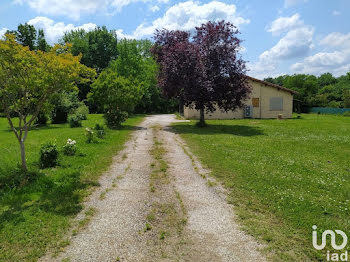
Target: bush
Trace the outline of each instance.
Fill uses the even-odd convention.
[[[346,111],[348,112],[344,112],[343,116],[348,117],[350,117],[350,111]]]
[[[86,143],[87,142],[88,143],[92,143],[96,141],[95,136],[95,134],[91,128],[86,128],[85,131],[85,135],[87,139]]]
[[[73,114],[77,108],[81,105],[81,103],[78,98],[78,91],[73,91],[69,92],[63,92],[54,96],[51,100],[50,103],[53,107],[52,114],[51,119],[52,117],[52,123],[58,124],[61,123],[67,123],[68,119],[68,115],[71,113]]]
[[[75,115],[71,115],[68,117],[68,121],[71,128],[80,127],[82,126],[81,120],[79,116],[78,118],[78,116],[74,114]]]
[[[65,123],[67,122],[68,114],[69,113],[65,112],[62,108],[59,108],[55,109],[52,113],[52,123],[56,124],[60,124]]]
[[[77,150],[76,141],[71,139],[68,139],[66,144],[63,147],[63,151],[64,155],[71,156],[75,155],[75,154]]]
[[[104,119],[105,118],[107,126],[112,129],[120,128],[121,124],[128,118],[128,114],[127,112],[116,109],[115,109],[107,111],[104,115]]]
[[[81,106],[80,106],[76,109],[74,114],[80,118],[80,120],[87,120],[87,117],[89,113],[89,109],[83,102]]]
[[[41,126],[45,126],[47,123],[49,119],[48,115],[44,113],[40,112],[37,117],[35,121],[35,124]]]
[[[96,124],[94,130],[96,131],[97,137],[102,139],[103,137],[104,139],[105,134],[105,130],[103,126],[99,124]]]
[[[42,145],[40,151],[40,158],[39,163],[41,168],[55,167],[58,163],[58,159],[59,153],[57,146],[55,142],[47,142],[43,144]]]

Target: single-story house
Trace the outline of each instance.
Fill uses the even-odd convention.
[[[285,118],[291,118],[293,110],[293,95],[298,93],[294,91],[275,84],[247,76],[248,83],[251,87],[251,91],[250,98],[245,102],[245,106],[243,108],[226,112],[219,109],[211,113],[211,112],[205,114],[205,119],[231,119],[254,118],[276,118],[280,117]],[[183,114],[186,119],[199,119],[200,114],[199,111],[185,106],[184,109]]]

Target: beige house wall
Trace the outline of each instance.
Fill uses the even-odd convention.
[[[252,89],[252,93],[250,94],[250,98],[245,101],[245,105],[253,105],[252,98],[259,98],[259,107],[253,107],[253,118],[277,118],[280,113],[283,118],[292,118],[293,100],[293,95],[289,92],[284,90],[280,90],[275,87],[272,87],[256,81],[249,79],[248,82]],[[230,111],[226,112],[218,109],[211,113],[210,112],[205,114],[205,119],[240,119],[244,118],[244,114],[243,109],[238,109],[234,111]],[[270,97],[283,97],[283,111],[270,111]],[[200,114],[198,110],[192,109],[188,107],[184,107],[184,117],[187,119],[199,119]]]

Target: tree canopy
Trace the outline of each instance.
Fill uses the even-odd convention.
[[[28,46],[23,46],[15,41],[15,37],[11,34],[7,34],[5,40],[0,40],[0,105],[6,116],[12,130],[15,134],[20,144],[21,149],[22,169],[27,170],[25,155],[24,145],[28,132],[33,122],[36,118],[51,96],[64,90],[68,90],[74,88],[76,83],[83,82],[93,77],[94,71],[80,64],[80,56],[74,56],[70,53],[69,46],[63,46],[57,45],[48,52],[36,51],[31,51]],[[18,127],[13,121],[13,116],[18,116]]]
[[[114,31],[108,31],[104,25],[103,27],[97,27],[93,30],[89,31],[82,29],[75,30],[65,33],[62,39],[63,43],[68,43],[72,44],[72,54],[76,56],[82,53],[81,63],[91,68],[93,68],[99,73],[108,66],[111,61],[117,58],[117,37]]]
[[[127,117],[129,113],[133,112],[135,106],[140,99],[142,95],[142,90],[140,86],[132,82],[128,79],[118,75],[117,73],[109,69],[103,71],[92,85],[91,93],[89,93],[89,99],[98,105],[104,113],[107,124],[110,128],[118,128],[121,124]]]
[[[17,42],[22,45],[24,46],[28,46],[30,50],[36,50],[47,51],[50,47],[46,41],[44,32],[42,29],[36,30],[36,28],[32,25],[26,23],[24,24],[19,24],[16,30],[11,31],[7,30],[6,34],[13,34],[15,37]]]

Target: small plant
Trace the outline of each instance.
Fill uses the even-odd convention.
[[[80,127],[82,126],[81,118],[77,115],[73,114],[74,115],[70,115],[68,118],[68,121],[71,128]]]
[[[77,150],[76,141],[71,139],[68,139],[66,144],[63,147],[63,151],[64,155],[71,156],[75,155],[75,154]]]
[[[148,231],[152,229],[152,226],[148,223],[146,223],[144,230],[144,232]]]
[[[165,238],[166,232],[164,231],[163,230],[160,234],[160,238],[159,236],[160,240],[164,240]]]
[[[105,134],[105,130],[103,125],[97,124],[96,124],[94,128],[95,132],[96,130],[97,137],[102,139],[103,137],[104,139]]]
[[[75,110],[74,114],[81,120],[87,120],[87,117],[89,113],[89,109],[86,105],[82,103],[82,105],[81,105]]]
[[[41,168],[55,167],[58,163],[58,159],[59,153],[57,146],[55,142],[50,142],[50,141],[45,143],[41,146],[40,153],[40,158],[39,163]]]
[[[344,112],[343,116],[348,117],[350,117],[350,111],[346,111],[348,112]]]
[[[85,135],[87,139],[87,143],[91,143],[95,142],[96,138],[95,140],[95,135],[94,131],[90,128],[86,128],[85,131]]]
[[[122,111],[118,109],[114,109],[107,111],[104,115],[104,117],[106,121],[108,127],[112,129],[116,129],[121,127],[122,122],[124,122],[128,117],[128,113],[124,111]]]

